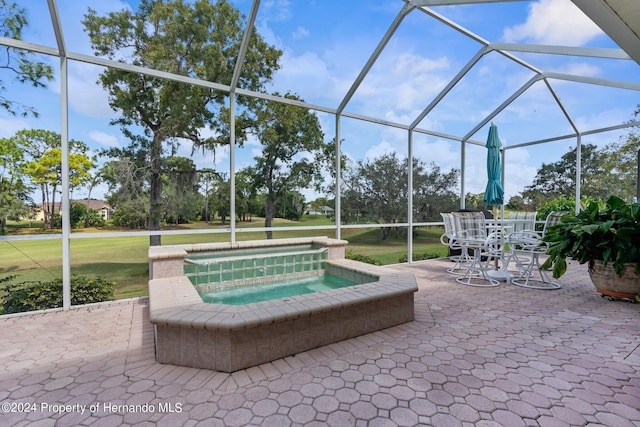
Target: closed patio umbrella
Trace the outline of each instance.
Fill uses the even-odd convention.
[[[504,191],[500,182],[501,176],[501,161],[500,148],[502,145],[499,138],[497,126],[493,122],[490,128],[486,145],[487,149],[487,172],[488,180],[484,195],[484,200],[488,206],[501,206],[504,202]]]
[[[498,207],[504,203],[504,192],[501,182],[501,161],[500,148],[502,145],[499,138],[497,126],[492,122],[486,144],[487,150],[487,172],[488,180],[484,196],[484,200],[488,206],[493,206],[493,217],[498,219]],[[496,271],[493,271],[488,274],[492,279],[507,281],[509,280],[509,274],[507,270],[505,261],[503,256],[502,260],[503,269],[498,271],[498,258],[495,259],[495,265]]]

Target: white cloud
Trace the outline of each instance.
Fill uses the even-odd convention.
[[[258,157],[260,157],[262,154],[262,149],[260,148],[253,148],[250,150],[253,158]]]
[[[110,118],[115,117],[116,113],[109,107],[108,100],[108,94],[97,81],[99,75],[103,70],[99,67],[93,66],[86,64],[74,63],[69,69],[69,99],[70,107],[77,112],[84,115],[97,118]],[[53,92],[59,92],[59,85],[52,85]]]
[[[609,126],[613,126],[621,123],[621,117],[628,115],[629,111],[622,108],[613,108],[597,112],[591,112],[583,116],[579,116],[574,119],[576,126],[582,131],[586,131]],[[617,140],[619,136],[628,134],[628,129],[623,129],[604,133],[591,135],[587,137],[590,141],[585,141],[583,138],[583,143],[589,142],[595,144],[594,140],[602,141],[599,145],[603,145]]]
[[[120,11],[124,9],[131,10],[131,6],[125,1],[117,0],[102,0],[98,2],[91,0],[78,0],[71,2],[58,2],[59,12],[61,18],[67,49],[82,53],[88,53],[93,54],[88,34],[84,30],[83,20],[85,15],[90,7],[96,11],[97,16],[103,16],[110,12],[116,11]]]
[[[272,29],[268,24],[268,23],[263,20],[256,22],[256,27],[257,31],[262,37],[266,43],[273,45],[279,49],[283,49],[283,44],[282,39],[276,36]]]
[[[524,188],[532,183],[537,172],[537,168],[531,165],[529,151],[524,148],[515,148],[506,152],[505,157],[505,202],[508,202],[510,197],[520,194]]]
[[[113,118],[115,114],[108,105],[108,94],[97,81],[99,74],[104,70],[100,67],[74,61],[70,61],[68,70],[69,88],[69,102],[72,109],[81,114],[97,118]],[[130,5],[124,1],[116,0],[105,0],[98,2],[86,0],[70,2],[58,2],[66,48],[70,51],[86,54],[93,55],[90,41],[82,23],[89,6],[100,16],[112,11],[119,11],[123,9],[131,9]],[[50,25],[50,18],[46,15],[34,15],[34,25]],[[52,92],[60,94],[59,80],[48,85]],[[47,45],[51,43],[51,39],[37,40],[37,42]],[[52,60],[51,64],[56,70],[59,65],[56,60]],[[41,37],[53,37],[43,31]]]
[[[89,132],[89,138],[94,141],[105,147],[114,147],[116,148],[121,147],[116,136],[111,135],[101,131],[93,131]]]
[[[595,77],[601,75],[601,68],[590,64],[582,63],[572,63],[556,68],[550,68],[550,71],[554,71],[567,74],[574,75],[590,77]]]
[[[274,79],[273,85],[275,90],[283,94],[289,91],[298,94],[307,101],[313,102],[314,99],[323,98],[338,99],[342,96],[341,87],[339,83],[329,70],[325,61],[314,52],[306,52],[300,55],[295,55],[289,50],[285,50],[280,61],[281,67]]]
[[[393,115],[404,116],[404,122],[410,121],[424,108],[426,100],[430,99],[444,87],[448,80],[440,76],[441,72],[449,69],[451,65],[447,57],[428,58],[407,50],[406,46],[389,46],[359,87],[346,110],[359,110],[365,114],[382,117],[391,110]],[[308,102],[334,106],[342,101],[364,63],[355,59],[354,48],[362,41],[350,40],[342,46],[330,46],[321,52],[307,51],[299,54],[290,49],[283,48],[283,54],[280,60],[281,69],[275,74],[273,87],[281,93],[291,91],[301,96]],[[266,27],[260,30],[263,35],[271,30]]]
[[[255,133],[248,133],[246,139],[244,143],[245,146],[256,147],[261,147],[262,145],[260,141]]]
[[[526,42],[548,44],[574,45],[581,46],[603,32],[569,0],[541,0],[529,5],[529,14],[526,22],[505,29],[503,37],[506,42]]]
[[[276,35],[272,29],[271,24],[281,22],[288,21],[292,15],[290,8],[290,4],[288,0],[269,0],[261,4],[256,25],[257,32],[259,33],[266,42],[275,46],[280,49],[284,49],[284,45],[282,39]]]
[[[268,0],[263,2],[260,9],[261,13],[261,17],[270,21],[286,21],[290,19],[292,15],[292,13],[290,9],[291,5],[289,0]]]
[[[310,34],[309,30],[301,26],[298,26],[295,31],[292,35],[293,39],[298,40],[309,36]]]
[[[213,152],[206,152],[206,155],[203,155],[201,150],[199,157],[208,165],[210,165],[206,167],[211,167],[212,162],[218,170],[229,170],[229,164],[230,148],[227,144],[223,146],[219,146],[214,149]]]
[[[391,144],[385,141],[381,141],[380,143],[370,148],[365,154],[365,158],[370,161],[380,157],[386,154],[392,153],[398,151]]]
[[[5,138],[9,138],[14,136],[16,132],[25,129],[31,128],[27,121],[19,119],[0,119],[0,137]]]
[[[394,109],[396,116],[400,112],[409,112],[414,113],[424,108],[427,100],[431,100],[449,81],[439,74],[450,68],[449,58],[443,57],[432,59],[408,51],[404,48],[396,52],[392,52],[379,59],[376,65],[365,79],[356,93],[357,101],[366,106],[367,114],[379,116],[390,108]]]
[[[428,164],[434,162],[439,165],[442,170],[448,170],[452,168],[460,169],[460,156],[459,143],[440,139],[432,142],[420,141],[415,141],[413,151],[415,157]]]

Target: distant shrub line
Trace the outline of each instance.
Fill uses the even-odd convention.
[[[345,258],[375,265],[383,265],[382,263],[369,256],[356,253],[347,250]],[[416,261],[441,258],[443,256],[437,253],[431,252],[427,252],[425,253],[414,253],[412,259]],[[398,261],[400,263],[404,263],[408,262],[408,255],[406,254],[400,257]]]
[[[412,257],[413,261],[427,260],[432,259],[442,258],[442,255],[437,253],[429,252],[425,252],[427,253],[414,253]],[[399,262],[402,263],[408,262],[408,255],[406,254],[399,258]]]

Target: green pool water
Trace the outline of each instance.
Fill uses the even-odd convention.
[[[324,275],[269,284],[265,284],[237,287],[225,290],[200,292],[200,295],[205,303],[216,303],[223,304],[238,305],[283,298],[355,285],[355,283],[332,275]]]

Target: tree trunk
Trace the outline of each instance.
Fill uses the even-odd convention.
[[[265,203],[265,227],[272,227],[272,222],[275,212],[275,200],[271,196],[267,196]],[[266,239],[273,239],[272,231],[268,230],[270,231],[266,231]]]
[[[85,218],[85,228],[88,228],[90,224],[89,211],[89,207],[91,199],[91,194],[93,186],[93,183],[91,183],[89,188],[88,195],[88,199],[86,207]]]
[[[47,230],[49,222],[49,217],[48,213],[49,209],[48,200],[45,184],[42,184],[41,187],[42,200],[43,222],[43,228]]]
[[[161,227],[162,191],[162,181],[161,177],[162,161],[162,142],[156,134],[152,142],[150,153],[151,157],[150,195],[149,223],[148,226],[148,231],[159,231]],[[150,246],[161,246],[161,235],[150,235]]]
[[[51,206],[50,211],[51,211],[50,218],[51,223],[49,228],[54,229],[55,227],[55,194],[57,187],[58,186],[54,185],[52,187],[52,196],[50,206]],[[61,209],[59,209],[60,213]]]
[[[205,192],[205,216],[204,214],[205,223],[207,223],[208,224],[210,222],[208,210],[208,189],[206,189]]]
[[[383,227],[382,230],[382,240],[385,241],[387,239],[390,229],[387,227]]]

